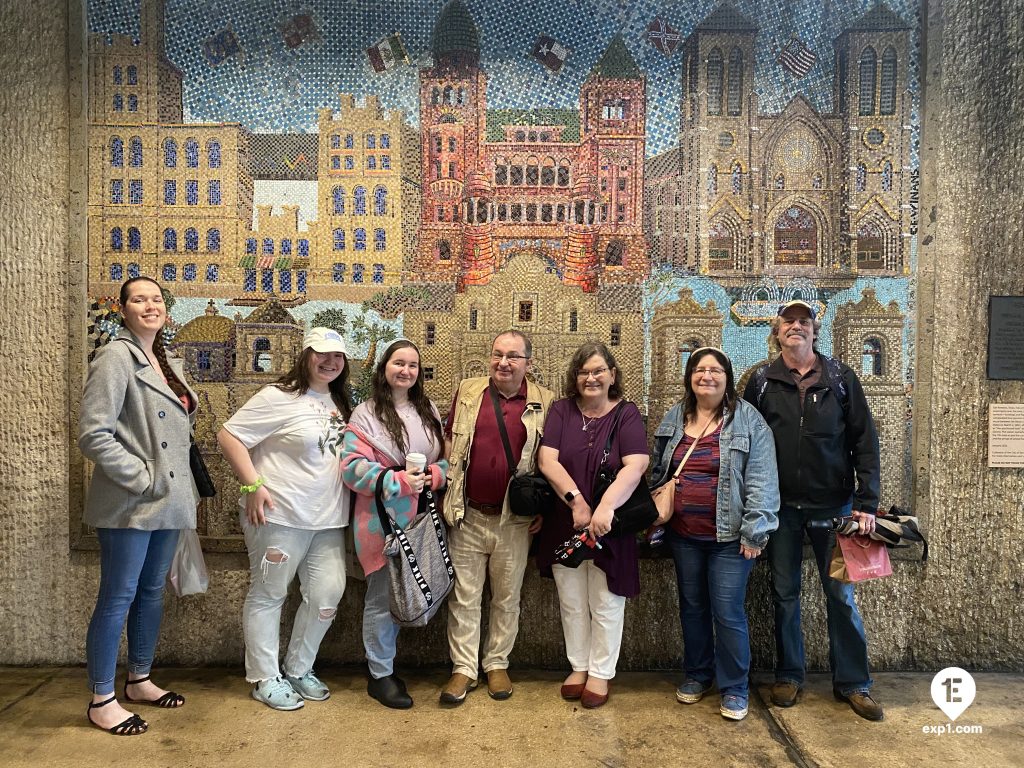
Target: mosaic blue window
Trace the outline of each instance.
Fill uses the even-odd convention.
[[[354,156],[346,156],[344,166],[346,170],[354,170]]]
[[[341,161],[340,157],[335,155],[331,157],[331,168],[334,170],[340,170],[341,166]]]
[[[355,284],[362,284],[364,281],[364,264],[360,263],[353,264],[352,277],[352,282]]]
[[[163,235],[163,247],[165,251],[173,252],[177,250],[177,232],[172,228],[165,228]]]
[[[246,243],[246,253],[252,255],[256,254],[257,250],[257,244],[255,238],[247,238]]]
[[[386,133],[381,133],[380,136],[380,140],[379,144],[381,149],[390,149],[390,136]]]
[[[884,372],[884,364],[883,349],[881,339],[870,337],[864,340],[862,354],[862,367],[861,374],[865,376],[882,376]]]
[[[187,139],[184,145],[184,150],[186,161],[186,166],[192,168],[197,168],[199,165],[199,147],[198,142],[194,139]]]
[[[893,171],[892,162],[886,161],[883,166],[881,177],[881,187],[883,191],[891,191],[893,182]]]
[[[113,83],[116,85],[121,85],[123,81],[123,74],[121,66],[115,66],[112,71]]]
[[[366,158],[367,170],[376,170],[376,157],[371,155]]]
[[[138,112],[138,99],[137,95],[133,94],[129,94],[127,97],[127,108],[129,112]]]
[[[199,236],[197,230],[194,228],[190,227],[185,230],[184,241],[184,246],[186,251],[191,251],[193,252],[198,251],[199,241]]]
[[[307,239],[299,239],[298,244],[298,256],[302,258],[308,258],[309,254],[309,244]]]
[[[169,138],[164,141],[164,165],[168,168],[175,168],[177,164],[177,144],[173,139]]]
[[[198,205],[199,198],[198,187],[198,180],[186,180],[185,185],[185,196],[187,205]]]
[[[880,115],[891,115],[895,113],[896,103],[897,71],[897,54],[891,46],[886,48],[883,54],[881,64],[880,89]]]
[[[337,186],[332,189],[332,200],[333,212],[335,215],[344,214],[345,210],[344,187]]]
[[[784,190],[786,187],[785,178],[784,174],[780,173],[775,176],[773,185],[774,189],[779,190]]]
[[[271,238],[264,238],[262,241],[262,251],[263,255],[274,255],[274,240]]]
[[[307,289],[307,274],[306,270],[298,270],[296,274],[296,288],[299,293],[305,294]]]
[[[138,263],[129,263],[127,270],[128,274],[128,278],[132,279],[140,276],[140,267]]]
[[[113,137],[110,146],[110,163],[112,167],[123,167],[124,163],[124,148],[122,139],[118,137]]]
[[[708,170],[707,175],[707,181],[706,185],[708,198],[710,199],[715,197],[718,191],[717,176],[717,166],[713,164]]]
[[[123,233],[121,227],[115,227],[111,229],[110,244],[110,248],[114,251],[121,251],[123,248]]]
[[[110,181],[110,202],[113,204],[123,204],[124,200],[123,193],[123,180],[115,179]]]
[[[140,137],[134,137],[130,140],[129,149],[129,162],[131,167],[141,167],[143,163],[143,156],[142,143]]]
[[[210,350],[198,350],[196,354],[196,363],[198,369],[208,371],[212,369],[211,354]]]
[[[875,50],[871,47],[867,47],[862,52],[859,65],[859,115],[874,115],[877,58]]]
[[[334,283],[344,283],[345,279],[346,265],[343,263],[334,263],[332,270],[332,279]]]
[[[262,291],[269,293],[273,292],[274,286],[274,271],[271,269],[263,269],[261,272],[261,287]]]
[[[741,195],[743,190],[742,169],[738,162],[733,165],[731,172],[731,190],[734,195]]]
[[[376,139],[375,135],[371,133],[366,135],[366,149],[376,149]]]
[[[387,192],[386,188],[382,186],[377,186],[374,191],[374,215],[385,215],[387,211]]]
[[[216,253],[220,251],[220,234],[219,229],[213,228],[208,230],[206,240],[206,250],[211,253]]]
[[[123,280],[123,268],[121,264],[117,263],[114,263],[110,265],[109,275],[110,273],[110,280],[117,282]]]
[[[354,250],[359,251],[364,251],[366,248],[366,230],[362,228],[356,228],[354,232]]]
[[[171,282],[176,281],[177,277],[177,267],[173,264],[164,264],[162,271],[162,278],[164,281]]]
[[[855,188],[857,192],[863,192],[866,190],[867,170],[864,163],[860,163],[856,168],[855,175]]]
[[[332,134],[330,137],[330,149],[341,149],[341,138],[339,134]]]
[[[172,180],[164,180],[164,204],[169,205],[176,205],[176,181]]]
[[[720,49],[715,48],[709,53],[706,66],[707,78],[707,115],[722,115],[723,65],[723,58]]]
[[[128,251],[137,251],[141,250],[141,237],[139,229],[135,227],[129,227],[127,232],[128,238]]]
[[[349,149],[354,148],[354,138],[353,134],[346,134],[344,142],[344,148]]]
[[[219,279],[219,265],[215,263],[211,263],[206,266],[205,279],[208,282],[217,282]]]
[[[381,170],[390,170],[391,166],[390,161],[390,155],[382,155],[380,158],[380,166]]]
[[[221,188],[219,180],[209,180],[207,184],[208,188],[207,190],[208,194],[208,204],[212,206],[221,204]]]
[[[279,289],[281,293],[291,293],[292,289],[292,275],[290,270],[284,269],[279,272]]]
[[[345,250],[345,230],[341,228],[337,228],[333,230],[333,250],[338,251]]]
[[[134,65],[129,65],[127,68],[127,85],[137,85],[138,83],[137,67]]]
[[[386,234],[384,229],[379,228],[374,230],[374,250],[378,251],[382,251],[386,250]]]
[[[141,205],[143,202],[143,182],[140,180],[129,180],[129,204],[136,205]]]
[[[281,255],[286,255],[290,256],[292,253],[292,241],[288,238],[284,238],[281,242],[280,247],[280,251]]]
[[[193,263],[188,263],[183,266],[183,280],[187,282],[195,281],[197,278],[197,265]]]
[[[256,291],[256,270],[251,268],[247,268],[244,270],[243,281],[243,291],[246,292],[251,293]]]
[[[376,284],[383,284],[384,280],[384,265],[379,263],[373,264],[372,282]]]
[[[221,167],[221,146],[219,142],[215,140],[210,140],[207,144],[208,167],[215,169]]]
[[[361,186],[357,186],[354,190],[354,213],[357,215],[366,215],[366,192],[365,188]]]
[[[123,96],[119,93],[115,93],[112,98],[112,105],[113,111],[123,111]]]

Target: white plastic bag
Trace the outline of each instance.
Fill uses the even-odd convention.
[[[180,532],[176,550],[171,565],[168,578],[175,593],[180,597],[192,594],[205,593],[208,587],[209,579],[202,551],[199,537],[195,529],[185,529]]]

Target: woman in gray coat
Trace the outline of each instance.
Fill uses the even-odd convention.
[[[189,467],[190,431],[195,418],[196,396],[185,382],[181,361],[167,358],[160,335],[168,316],[159,284],[146,276],[126,280],[119,293],[125,328],[97,354],[90,367],[81,404],[79,446],[84,456],[95,464],[83,518],[84,522],[95,527],[100,545],[101,572],[98,599],[87,633],[88,676],[93,698],[86,712],[91,723],[118,736],[145,733],[149,724],[120,705],[114,692],[117,655],[126,619],[128,623],[128,678],[123,689],[125,701],[173,709],[184,704],[184,697],[156,686],[149,678],[162,614],[164,585],[181,529],[195,527],[198,496]]]

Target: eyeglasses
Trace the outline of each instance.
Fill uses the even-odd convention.
[[[491,355],[491,359],[496,362],[499,362],[504,359],[513,364],[521,360],[528,360],[529,356],[522,355],[514,352],[510,353],[500,353],[494,350]]]
[[[591,370],[579,370],[577,373],[577,378],[586,379],[592,376],[595,378],[599,377],[610,370],[608,367],[601,367]]]
[[[692,373],[701,376],[708,373],[714,377],[717,377],[725,375],[726,371],[719,367],[701,367],[694,368]]]

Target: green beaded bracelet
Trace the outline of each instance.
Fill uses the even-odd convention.
[[[265,480],[261,475],[253,484],[249,485],[240,485],[239,488],[241,493],[246,494],[253,493],[264,484]]]

